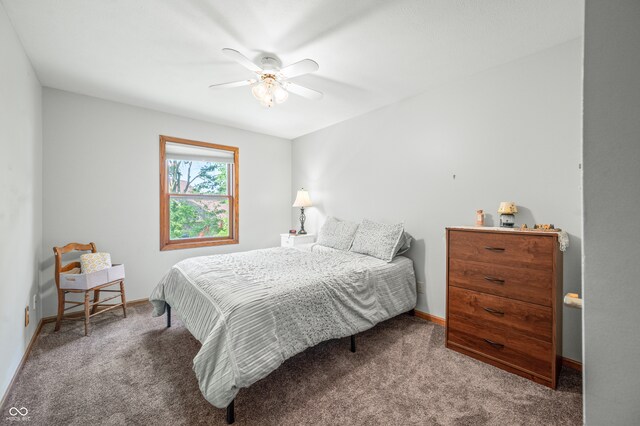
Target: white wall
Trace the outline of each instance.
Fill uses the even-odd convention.
[[[637,305],[640,297],[640,177],[640,2],[636,0],[587,0],[585,28],[584,113],[584,355],[585,376],[584,387],[585,423],[591,425],[640,425],[640,336],[640,310]]]
[[[564,291],[580,292],[581,283],[581,98],[582,41],[574,40],[548,50],[498,67],[294,140],[293,145],[293,184],[291,197],[299,186],[308,189],[315,207],[308,209],[307,230],[316,231],[327,215],[357,221],[366,218],[386,222],[404,222],[406,228],[417,240],[410,253],[415,263],[419,289],[418,309],[440,317],[445,317],[445,249],[444,230],[446,226],[474,224],[476,208],[492,214],[489,221],[498,222],[496,211],[500,201],[513,200],[521,207],[516,223],[553,223],[569,232],[572,246],[565,255]],[[581,360],[581,312],[567,308],[564,312],[564,356]],[[292,223],[297,227],[297,212],[293,212]]]
[[[0,326],[0,398],[5,393],[39,320],[38,309],[33,310],[34,306],[30,307],[31,321],[28,327],[24,327],[24,310],[38,292],[38,261],[40,257],[42,230],[42,136],[41,91],[40,84],[3,8],[0,3],[0,233],[2,240],[0,247]]]
[[[173,264],[186,257],[247,250],[279,245],[279,233],[288,230],[291,211],[291,142],[287,140],[57,90],[45,88],[43,104],[44,116],[44,256],[42,292],[44,316],[55,315],[56,297],[53,276],[53,256],[52,247],[70,242],[95,242],[99,250],[111,253],[113,261],[125,263],[127,298],[131,300],[148,297],[152,289]],[[240,148],[240,244],[185,250],[159,251],[159,134],[236,146]]]

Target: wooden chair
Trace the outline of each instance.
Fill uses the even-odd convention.
[[[61,247],[53,247],[55,258],[55,279],[58,296],[58,307],[55,331],[58,331],[62,320],[84,320],[85,330],[85,336],[87,336],[89,331],[89,321],[91,317],[117,308],[122,307],[125,319],[126,317],[126,302],[124,284],[124,280],[118,280],[96,286],[86,290],[66,289],[60,289],[60,274],[71,270],[75,268],[80,268],[81,264],[77,261],[62,265],[62,256],[66,253],[73,251],[91,251],[93,254],[97,252],[96,245],[92,242],[88,244],[71,243]],[[67,293],[84,293],[84,302],[66,301],[65,298]],[[84,304],[84,316],[78,316],[77,312],[66,315],[64,313],[66,310],[74,308]],[[109,292],[120,293],[113,296],[99,301],[101,292]],[[122,298],[120,303],[107,304],[103,303],[118,297]],[[120,290],[105,290],[103,288],[119,284]],[[93,290],[93,300],[91,303],[89,293]],[[106,307],[106,309],[98,310],[98,307]],[[65,307],[66,304],[70,304],[73,306]]]

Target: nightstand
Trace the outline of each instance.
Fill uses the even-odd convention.
[[[315,234],[294,235],[292,234],[281,234],[281,247],[286,247],[299,248],[302,246],[306,246],[315,243]]]

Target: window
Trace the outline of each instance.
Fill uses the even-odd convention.
[[[164,136],[160,136],[160,250],[168,250],[238,243],[239,214],[238,207],[238,164],[239,148]]]

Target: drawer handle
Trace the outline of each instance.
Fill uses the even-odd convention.
[[[505,315],[504,314],[504,312],[500,311],[487,307],[483,307],[483,309],[489,313],[501,316]]]
[[[500,349],[504,348],[504,344],[499,343],[488,339],[483,339],[485,342],[489,344],[495,348]]]
[[[488,247],[485,247],[486,250],[498,252],[504,252],[506,248],[492,247],[486,246]]]
[[[488,276],[484,276],[484,280],[485,280],[498,284],[504,284],[505,282],[505,280],[493,277]]]

